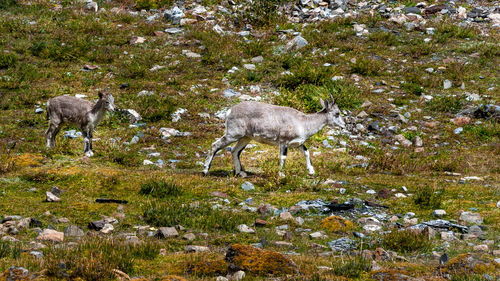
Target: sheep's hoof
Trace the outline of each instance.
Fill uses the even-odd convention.
[[[310,171],[307,173],[312,176],[313,174],[314,176],[315,172],[314,170]]]
[[[246,178],[247,177],[247,173],[243,171],[239,171],[241,172],[237,173],[237,175],[243,178]]]
[[[281,178],[285,178],[285,173],[284,173],[280,171],[278,174],[279,177]]]
[[[208,170],[203,170],[202,173],[205,177],[206,176],[208,175]]]
[[[91,151],[87,151],[85,154],[86,157],[91,157],[95,154]]]

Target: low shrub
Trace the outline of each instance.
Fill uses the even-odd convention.
[[[350,72],[353,73],[366,76],[377,76],[381,74],[383,67],[383,62],[379,60],[363,57],[358,57],[355,62],[351,64],[351,68]]]
[[[0,259],[3,258],[12,258],[16,259],[20,257],[22,251],[21,244],[17,243],[14,243],[6,241],[0,240]]]
[[[395,230],[390,233],[383,235],[380,243],[382,248],[392,250],[401,253],[423,252],[427,251],[431,249],[431,242],[427,236],[423,234],[418,234],[414,232],[410,231],[403,230],[401,231]]]
[[[183,192],[180,187],[172,183],[161,180],[152,180],[142,184],[140,189],[139,194],[146,195],[156,198],[163,198],[180,196]]]
[[[432,100],[427,104],[427,108],[432,111],[435,111],[449,113],[456,113],[460,111],[465,103],[465,98],[462,96],[439,96],[441,97],[437,97]]]
[[[294,90],[283,89],[280,95],[276,96],[273,103],[283,106],[287,106],[306,112],[311,113],[320,111],[322,108],[319,98],[330,100],[330,95],[333,96],[338,106],[342,109],[352,109],[361,105],[361,91],[355,86],[342,81],[330,81],[321,86],[312,85],[308,84],[300,86]]]
[[[419,187],[415,192],[413,199],[414,203],[421,208],[430,209],[430,208],[435,209],[439,208],[441,205],[442,199],[444,195],[444,189],[439,189],[437,190],[429,186],[425,186],[423,187]]]
[[[0,69],[8,68],[16,65],[18,58],[15,54],[11,53],[8,53],[0,52]]]
[[[148,223],[158,227],[168,226],[183,225],[184,227],[207,231],[220,230],[224,232],[232,232],[237,231],[237,226],[241,224],[247,224],[253,221],[253,215],[245,212],[237,212],[215,209],[207,203],[185,203],[178,200],[169,200],[160,202],[152,202],[146,209],[143,214],[144,220]]]
[[[343,276],[349,278],[359,278],[362,273],[371,271],[371,263],[359,256],[355,256],[357,257],[349,258],[341,263],[336,263],[332,264],[333,272],[338,276]]]

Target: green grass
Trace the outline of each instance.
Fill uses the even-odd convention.
[[[172,183],[159,180],[152,180],[143,184],[142,183],[139,193],[143,195],[147,195],[155,198],[159,198],[176,197],[182,195],[183,191],[182,188]]]

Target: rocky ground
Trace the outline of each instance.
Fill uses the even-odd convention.
[[[0,280],[63,279],[110,280],[500,280],[500,105],[500,9],[498,1],[355,1],[215,0],[187,1],[151,0],[87,1],[9,0],[0,2],[0,219]],[[310,113],[320,110],[319,97],[326,98],[334,95],[348,123],[347,129],[325,128],[307,142],[317,174],[309,177],[300,151],[290,151],[283,178],[278,176],[278,148],[252,142],[241,156],[249,177],[233,177],[230,148],[218,154],[208,177],[201,176],[202,164],[212,142],[223,134],[226,111],[241,100],[254,100],[292,107]],[[46,99],[65,94],[95,101],[98,91],[107,88],[113,93],[118,110],[107,115],[94,134],[94,157],[83,157],[81,131],[69,126],[60,131],[55,149],[44,148]]]

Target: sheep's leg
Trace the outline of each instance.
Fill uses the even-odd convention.
[[[248,175],[243,171],[242,166],[240,160],[240,155],[243,150],[250,141],[250,139],[248,138],[241,138],[237,143],[234,147],[233,146],[232,153],[233,161],[235,169],[235,175],[238,175],[242,177],[246,177]]]
[[[207,175],[211,165],[211,163],[216,153],[220,150],[224,148],[234,142],[238,140],[237,139],[229,137],[225,135],[213,143],[211,149],[207,158],[205,162],[203,173]]]
[[[89,157],[93,156],[93,152],[91,150],[91,135],[88,130],[84,129],[82,131],[84,138],[84,152],[85,156]]]
[[[308,172],[311,175],[315,174],[315,171],[311,163],[310,156],[310,154],[308,150],[305,145],[301,145],[300,148],[300,149],[304,155],[306,159],[306,161]]]
[[[52,122],[50,122],[49,125],[49,127],[46,132],[46,146],[49,148],[54,147],[55,143],[55,137],[59,131],[60,127],[59,124],[56,124]]]
[[[287,155],[287,152],[288,148],[286,144],[280,144],[279,149],[280,147],[280,159],[279,176],[281,177],[285,177],[283,170],[285,163]]]
[[[91,155],[92,157],[94,153],[93,152],[93,134],[92,130],[90,130],[88,136],[89,134],[89,151]]]

